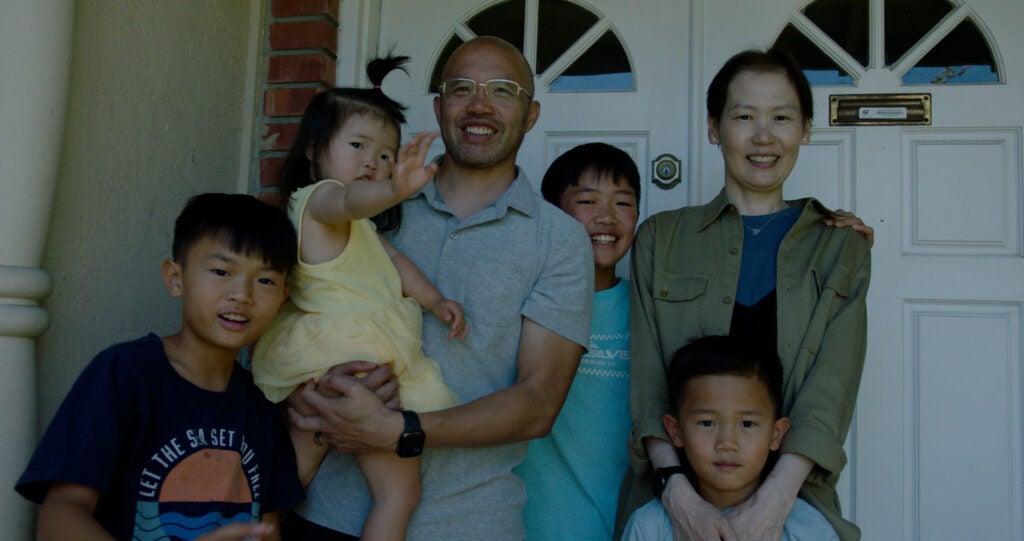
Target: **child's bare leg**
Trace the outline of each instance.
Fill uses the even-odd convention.
[[[419,503],[421,494],[420,458],[400,458],[392,451],[381,451],[354,455],[368,484],[374,503],[365,523],[360,537],[360,541],[404,541],[406,537],[406,530],[412,514]]]
[[[289,423],[289,433],[296,454],[298,475],[303,487],[307,487],[314,477],[321,463],[330,449],[326,444],[319,443],[316,436],[298,429],[293,425]],[[287,405],[293,408],[301,414],[305,416],[318,414],[315,410],[305,407],[301,400],[295,398],[296,394],[300,392],[303,387],[299,385],[286,400]],[[339,395],[333,390],[318,386],[318,392],[324,396],[331,397]]]

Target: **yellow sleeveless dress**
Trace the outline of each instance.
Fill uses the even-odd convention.
[[[322,377],[330,367],[352,360],[362,360],[391,365],[399,383],[399,394],[404,408],[420,411],[433,411],[459,404],[457,396],[444,384],[440,367],[423,353],[421,341],[422,311],[415,299],[402,296],[400,276],[377,237],[374,224],[368,219],[351,221],[349,243],[335,259],[319,264],[306,264],[300,260],[290,275],[290,298],[255,347],[252,362],[254,380],[271,402],[281,402],[301,383]],[[296,191],[290,200],[289,216],[297,230],[300,244],[302,238],[301,221],[310,193],[323,182],[339,182],[328,179]]]

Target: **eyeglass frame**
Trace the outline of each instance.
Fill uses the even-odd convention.
[[[479,82],[473,79],[464,77],[456,77],[442,82],[438,88],[438,93],[442,98],[449,99],[453,99],[444,95],[446,85],[458,81],[474,83],[472,94],[463,99],[470,99],[476,96],[479,87],[484,87],[484,96],[488,99],[493,99],[487,86],[494,82],[511,83],[517,88],[515,99],[521,94],[525,94],[529,101],[533,101],[534,97],[532,93],[519,83],[510,79],[498,78],[490,79],[484,82]]]

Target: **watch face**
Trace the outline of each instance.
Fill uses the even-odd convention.
[[[400,436],[396,450],[397,455],[404,458],[418,456],[422,453],[425,440],[425,434],[420,430],[415,432],[408,432],[404,433]]]

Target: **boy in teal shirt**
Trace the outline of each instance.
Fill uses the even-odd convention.
[[[564,405],[548,436],[531,441],[526,459],[516,470],[526,483],[527,501],[524,510],[527,540],[610,540],[613,535],[619,488],[628,467],[627,441],[631,425],[629,406],[629,282],[614,275],[616,264],[625,256],[632,244],[638,219],[639,173],[632,159],[622,150],[603,143],[589,143],[570,149],[553,162],[542,180],[542,193],[545,199],[571,215],[586,227],[593,247],[595,270],[594,305],[588,351],[583,357]]]

